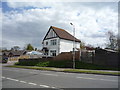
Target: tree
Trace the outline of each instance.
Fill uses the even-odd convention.
[[[83,42],[80,43],[80,48],[83,49],[85,48],[85,43]]]
[[[16,51],[20,49],[20,47],[19,46],[15,46],[10,49]]]
[[[26,50],[34,50],[34,47],[30,44],[28,44],[26,48]]]
[[[116,37],[112,31],[108,31],[107,35],[108,33],[108,37],[107,37],[109,42],[107,43],[107,47],[105,48],[109,48],[113,50],[117,49],[118,45],[117,39],[117,35]]]
[[[2,52],[7,51],[8,51],[6,47],[2,47],[1,50]]]
[[[37,51],[37,48],[35,48],[35,51]]]

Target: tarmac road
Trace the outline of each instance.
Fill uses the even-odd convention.
[[[2,88],[49,88],[53,89],[70,88],[118,88],[118,76],[101,75],[92,74],[88,74],[72,73],[59,72],[49,71],[36,70],[28,69],[14,68],[6,67],[2,67]]]

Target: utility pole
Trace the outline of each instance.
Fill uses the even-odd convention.
[[[73,45],[73,69],[75,69],[75,26],[71,23],[70,23],[73,27],[73,34],[74,38]]]

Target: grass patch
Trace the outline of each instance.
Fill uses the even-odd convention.
[[[29,69],[42,70],[56,71],[68,72],[77,73],[84,73],[93,74],[97,74],[110,75],[120,75],[120,72],[113,72],[101,71],[87,70],[73,69],[62,69],[58,68],[60,69],[54,68],[41,67],[31,66],[18,66],[15,65],[11,66],[5,66],[8,67],[20,68]]]
[[[110,72],[102,71],[98,71],[86,70],[74,69],[67,69],[62,71],[66,72],[70,72],[83,73],[96,74],[100,74],[113,75],[120,75],[120,72]]]
[[[53,70],[50,68],[39,67],[29,66],[18,66],[15,65],[11,66],[7,66],[5,67],[10,67],[19,68],[30,69],[43,70]]]

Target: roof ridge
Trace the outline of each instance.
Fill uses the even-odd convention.
[[[54,26],[50,26],[57,29],[58,30],[67,31],[65,30]]]

